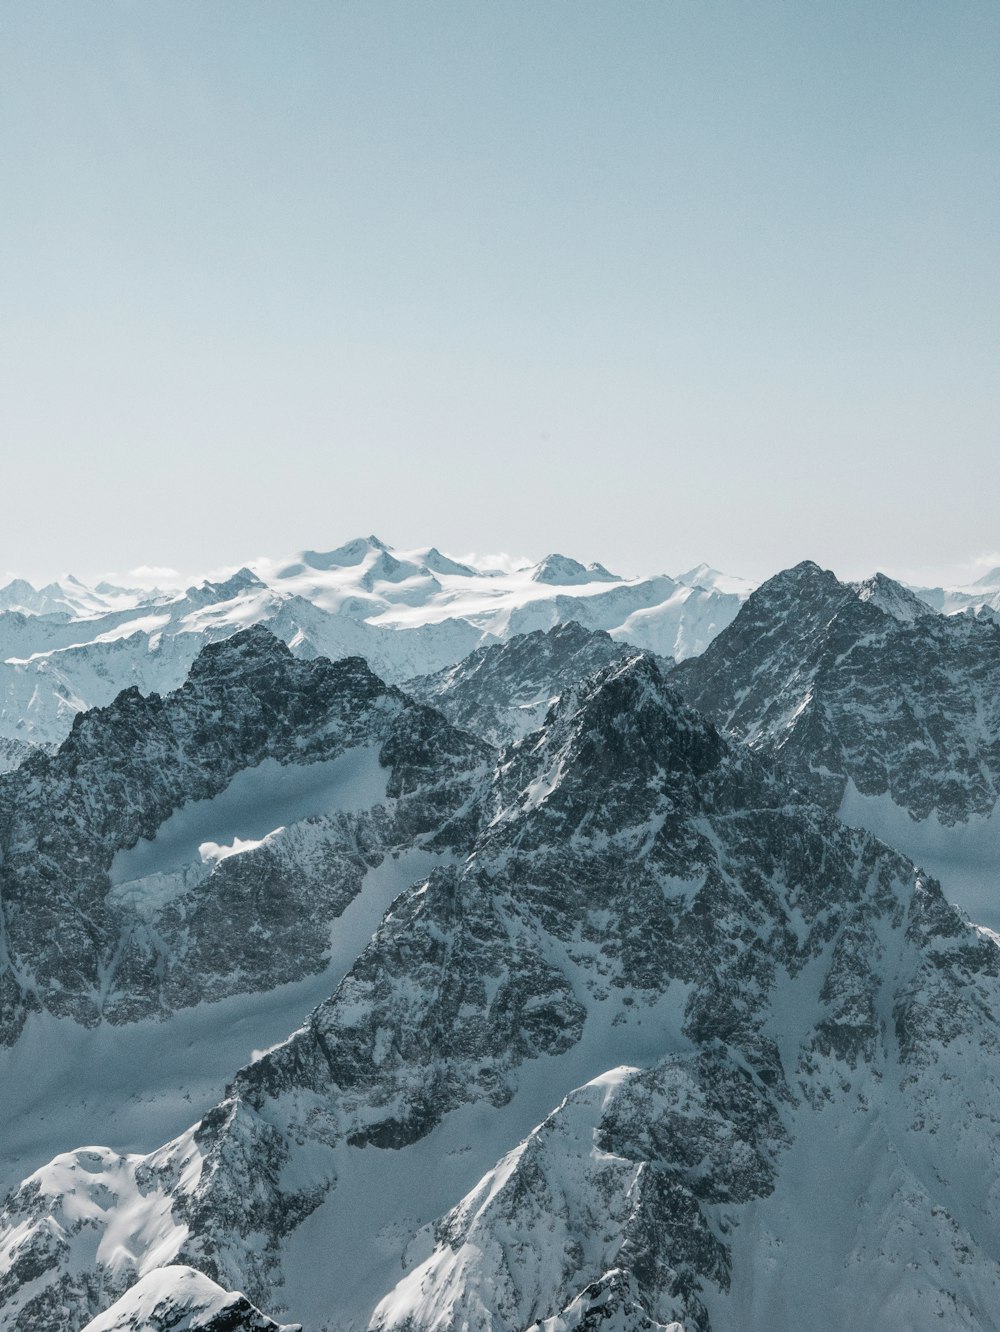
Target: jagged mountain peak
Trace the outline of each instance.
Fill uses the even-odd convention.
[[[937,1089],[972,1100],[958,1170],[976,1168],[1000,1107],[990,1076],[964,1086],[969,1060],[996,1064],[996,947],[969,928],[902,856],[816,810],[682,703],[652,657],[613,661],[559,697],[540,730],[501,753],[499,819],[469,827],[469,850],[400,891],[346,976],[292,1036],[245,1066],[197,1128],[154,1153],[122,1162],[120,1180],[86,1179],[86,1162],[59,1196],[85,1223],[63,1247],[29,1183],[7,1202],[0,1248],[16,1266],[6,1311],[16,1332],[62,1332],[61,1305],[80,1311],[116,1270],[131,1278],[147,1262],[192,1264],[266,1308],[283,1299],[298,1318],[303,1280],[323,1284],[324,1313],[362,1327],[377,1299],[399,1281],[379,1326],[399,1332],[451,1332],[461,1326],[554,1332],[755,1326],[724,1304],[759,1282],[779,1296],[788,1272],[768,1259],[747,1276],[741,1234],[752,1244],[777,1225],[785,1242],[820,1209],[791,1210],[780,1191],[784,1162],[821,1156],[828,1175],[851,1172],[841,1200],[849,1238],[866,1215],[857,1203],[873,1158],[857,1150],[858,1136],[891,1165],[905,1198],[873,1199],[874,1234],[908,1224],[911,1215],[958,1236],[953,1253],[932,1236],[950,1284],[967,1293],[962,1254],[989,1252],[994,1200],[966,1208],[946,1179],[956,1144],[945,1134],[910,1130],[920,1115],[935,1123]],[[878,1243],[869,1243],[852,1267],[870,1300],[882,1272]],[[367,1209],[380,1189],[393,1212],[377,1223]],[[890,1332],[900,1332],[924,1292],[917,1289]],[[427,1164],[441,1161],[448,1211]],[[333,1273],[314,1261],[319,1236]],[[785,1332],[808,1299],[776,1325]],[[482,787],[461,793],[472,808]]]
[[[34,596],[38,590],[27,580],[16,576],[0,588],[0,594],[6,602],[12,602],[19,598],[27,595]]]
[[[587,571],[591,576],[593,581],[621,581],[620,576],[613,573],[600,563],[595,561],[591,563],[587,566]]]
[[[203,647],[182,687],[164,696],[123,690],[109,706],[81,714],[56,754],[33,754],[13,772],[0,776],[0,880],[6,932],[0,958],[0,1046],[17,1038],[30,1011],[43,1007],[79,1022],[124,1021],[231,993],[266,989],[321,967],[330,944],[330,921],[358,891],[367,869],[391,847],[410,847],[419,837],[439,845],[466,835],[462,827],[493,751],[379,678],[361,657],[301,659],[261,624]],[[190,940],[175,958],[162,941],[180,931]],[[51,888],[45,904],[33,900],[39,872]],[[236,964],[226,952],[232,945],[244,954]],[[73,926],[55,924],[69,910]],[[290,874],[295,888],[280,886]]]
[[[755,585],[746,579],[721,572],[705,561],[677,576],[675,581],[689,587],[717,593],[735,595],[745,597],[752,591]]]
[[[575,559],[556,553],[548,555],[534,567],[531,575],[532,581],[555,585],[577,585],[596,582],[617,582],[621,580],[597,563],[585,566]]]
[[[74,607],[68,597],[65,589],[55,582],[37,588],[25,578],[15,578],[0,589],[0,609],[36,615],[50,615],[54,613],[70,613]]]
[[[568,707],[574,707],[577,718],[588,717],[596,710],[606,713],[637,716],[649,708],[694,715],[670,686],[653,654],[639,651],[628,655],[625,659],[611,662],[589,679],[581,683]]]
[[[188,679],[193,682],[203,678],[230,675],[248,667],[256,672],[276,664],[292,661],[293,655],[289,647],[264,624],[253,624],[228,637],[203,645],[191,666]]]
[[[997,628],[990,620],[940,615],[884,574],[851,586],[809,562],[778,575],[750,596],[734,620],[699,657],[681,664],[671,679],[691,703],[755,749],[778,757],[796,783],[835,811],[856,791],[860,799],[850,817],[923,855],[910,837],[913,821],[935,816],[946,825],[992,814],[1000,795],[1000,657]],[[877,809],[864,803],[886,796],[889,807]],[[894,821],[894,808],[905,816]]]
[[[865,580],[852,584],[860,601],[874,605],[887,614],[903,623],[938,614],[935,610],[904,585],[879,572]]]
[[[777,573],[760,585],[748,600],[772,604],[793,596],[814,599],[843,598],[846,588],[832,571],[825,569],[814,561],[806,559]]]
[[[856,635],[876,632],[900,618],[882,607],[893,598],[887,581],[874,583],[872,588],[841,582],[833,572],[822,568],[812,560],[806,560],[775,575],[751,593],[732,622],[713,642],[699,660],[715,664],[716,671],[739,674],[738,663],[762,652],[785,652],[802,664],[812,645],[819,641],[832,645]],[[684,675],[697,670],[691,660],[685,668]],[[775,636],[776,626],[782,626],[782,633]]]
[[[854,589],[840,581],[832,571],[823,569],[812,560],[806,560],[779,572],[750,593],[729,629],[726,651],[731,655],[764,632],[764,626],[783,622],[797,635],[811,635],[825,628],[835,617],[845,614],[854,619],[874,615],[877,609],[874,605],[860,601]]]
[[[806,560],[780,572],[760,586],[747,600],[754,610],[765,607],[768,615],[780,611],[807,617],[814,613],[825,614],[851,613],[853,599],[903,623],[937,614],[934,610],[909,589],[884,573],[877,572],[865,580],[843,583],[832,571],[823,569],[813,561]]]
[[[605,631],[588,630],[572,619],[546,630],[539,629],[480,647],[454,666],[407,682],[405,688],[415,696],[442,710],[453,723],[499,745],[513,740],[539,727],[552,704],[563,692],[609,662],[635,656],[640,649],[614,641]],[[673,662],[662,662],[666,670]]]
[[[89,1322],[81,1332],[302,1332],[299,1324],[280,1325],[265,1315],[241,1294],[228,1292],[201,1272],[184,1265],[171,1264],[146,1273],[107,1309]]]
[[[244,566],[222,581],[206,581],[188,588],[184,594],[185,599],[199,605],[228,601],[249,591],[267,591],[267,585],[248,567]]]
[[[713,725],[686,705],[650,654],[638,653],[610,663],[582,683],[566,691],[552,707],[542,727],[504,752],[495,782],[493,823],[501,829],[526,811],[539,810],[547,817],[554,814],[604,835],[610,828],[620,833],[645,823],[663,802],[691,804],[700,781],[723,763],[728,749]],[[540,828],[533,836],[546,836]]]
[[[459,562],[445,555],[436,546],[431,546],[423,555],[421,562],[431,573],[467,577],[476,577],[479,571],[468,565]]]
[[[536,749],[564,735],[572,735],[589,747],[601,746],[606,755],[600,766],[610,772],[618,763],[623,771],[665,770],[689,758],[686,745],[678,745],[679,736],[697,737],[696,747],[701,749],[698,765],[700,771],[703,760],[714,767],[725,747],[712,723],[688,706],[672,685],[655,657],[639,651],[612,662],[562,697],[554,706],[537,741],[531,736],[521,743],[525,749]]]

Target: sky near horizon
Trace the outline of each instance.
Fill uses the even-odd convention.
[[[689,3],[667,0],[461,0],[269,0],[0,0],[0,443],[4,497],[0,567],[35,579],[156,565],[196,572],[307,547],[324,550],[371,530],[393,545],[542,555],[553,549],[630,574],[710,564],[757,579],[808,556],[850,578],[880,568],[910,579],[958,581],[1000,561],[1000,6],[987,2]]]

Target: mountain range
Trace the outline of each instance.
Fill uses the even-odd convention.
[[[702,567],[680,577],[619,578],[602,567],[555,554],[526,567],[478,567],[443,556],[435,547],[396,552],[374,536],[353,540],[330,552],[305,551],[285,561],[269,561],[175,592],[118,587],[102,581],[91,589],[72,577],[36,590],[22,579],[0,589],[0,765],[16,761],[24,744],[53,745],[64,739],[77,712],[107,704],[126,686],[163,693],[180,687],[201,645],[256,623],[265,624],[300,657],[362,655],[386,682],[397,683],[453,665],[477,647],[570,621],[609,632],[613,638],[676,659],[699,651],[734,617],[751,586]]]
[[[883,576],[848,584],[807,561],[750,590],[703,569],[677,580],[627,580],[555,555],[530,569],[488,572],[428,551],[399,554],[372,539],[171,596],[56,584],[0,614],[0,629],[49,646],[5,666],[21,682],[92,670],[112,696],[25,707],[0,787],[0,1142],[0,1327],[11,1332],[268,1332],[297,1325],[314,1332],[769,1332],[1000,1328],[1000,893],[995,816],[1000,778],[1000,629],[986,605],[946,606]]]

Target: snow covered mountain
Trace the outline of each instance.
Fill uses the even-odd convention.
[[[181,1312],[190,1269],[262,1310],[319,1329],[641,1332],[795,1332],[820,1315],[831,1332],[876,1324],[888,1332],[999,1328],[1000,1288],[1000,955],[995,938],[966,922],[908,859],[803,800],[775,770],[685,706],[650,656],[628,654],[560,693],[539,728],[502,751],[489,777],[442,799],[460,853],[402,891],[331,995],[283,1042],[240,1069],[221,1100],[186,1131],[140,1152],[85,1146],[44,1163],[9,1196],[0,1216],[0,1325],[12,1332],[68,1332],[168,1297]],[[292,712],[274,711],[282,750],[327,726],[341,747],[357,684],[314,662],[324,689],[298,688]],[[368,737],[376,712],[390,732],[413,714],[475,774],[482,757],[477,744],[365,676],[369,705],[356,725]],[[255,633],[236,641],[235,675],[253,674],[252,654],[296,683],[310,672]],[[285,688],[265,694],[245,724],[259,745],[279,745],[263,707]],[[231,647],[203,653],[203,672]]]
[[[994,568],[969,585],[962,586],[934,587],[914,586],[910,589],[935,610],[947,614],[968,613],[975,614],[1000,612],[1000,568]]]
[[[177,593],[116,588],[104,582],[91,590],[72,578],[36,591],[21,579],[0,590],[0,739],[50,746],[64,739],[77,712],[107,704],[125,687],[164,693],[179,687],[201,646],[256,623],[264,623],[300,657],[362,655],[383,679],[395,683],[450,667],[478,647],[573,620],[618,640],[678,659],[699,651],[734,617],[749,588],[703,568],[706,586],[670,578],[620,579],[597,564],[587,567],[560,554],[517,568],[478,567],[451,559],[433,548],[396,552],[373,536],[324,553],[308,551],[285,561],[262,561],[223,580],[196,585]],[[14,763],[14,750],[0,754],[0,771]]]
[[[949,892],[981,921],[1000,927],[1000,819],[995,818],[1000,794],[1000,625],[985,617],[933,614],[905,588],[880,575],[860,585],[846,584],[808,560],[764,583],[748,600],[737,618],[699,658],[682,663],[673,679],[686,699],[756,751],[778,760],[798,786],[851,823],[869,828],[941,876]]]

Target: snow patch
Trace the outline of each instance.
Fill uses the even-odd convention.
[[[163,822],[153,839],[145,839],[115,855],[110,871],[112,885],[118,886],[155,875],[167,875],[192,864],[219,860],[276,836],[283,827],[313,815],[361,812],[385,801],[389,771],[378,763],[378,746],[357,747],[335,759],[310,764],[282,765],[272,758],[237,774],[219,794],[210,799],[186,803]]]

